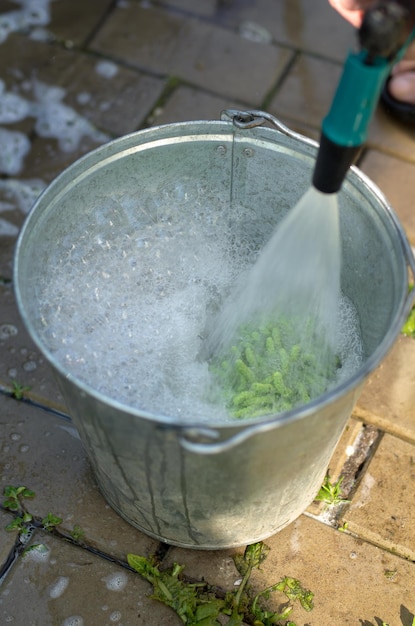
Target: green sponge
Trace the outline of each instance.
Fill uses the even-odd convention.
[[[236,418],[250,418],[285,411],[306,403],[325,392],[330,384],[335,378],[341,363],[334,350],[328,347],[312,322],[302,325],[300,334],[297,320],[282,318],[254,329],[253,325],[244,325],[239,328],[236,340],[229,349],[216,355],[210,362],[210,370],[221,398],[224,402],[230,414]]]

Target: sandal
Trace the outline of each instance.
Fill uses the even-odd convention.
[[[415,104],[408,103],[396,99],[391,95],[388,87],[390,78],[388,78],[383,88],[380,99],[386,111],[403,123],[408,125],[415,124]]]

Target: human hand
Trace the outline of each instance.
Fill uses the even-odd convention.
[[[343,17],[353,25],[358,28],[362,22],[364,11],[375,3],[375,0],[328,0],[330,5]]]

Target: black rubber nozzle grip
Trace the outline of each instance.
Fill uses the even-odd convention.
[[[361,146],[341,146],[333,142],[322,133],[312,181],[314,187],[323,193],[335,193],[339,191],[350,166],[353,164],[360,151]]]

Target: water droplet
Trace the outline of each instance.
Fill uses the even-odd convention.
[[[30,361],[26,361],[23,365],[23,369],[27,372],[30,372],[35,370],[37,368],[37,364],[35,361],[31,360],[28,360]]]
[[[104,580],[106,584],[107,589],[113,591],[121,591],[126,586],[128,579],[127,575],[124,571],[120,571],[106,577]]]
[[[15,368],[10,368],[7,372],[7,373],[10,378],[15,379],[17,376],[17,369]]]
[[[13,432],[13,433],[10,434],[10,439],[13,441],[17,441],[21,439],[21,435],[18,433]]]
[[[83,618],[82,617],[78,615],[74,615],[65,619],[63,623],[62,621],[62,626],[83,626],[84,622]]]
[[[119,621],[121,618],[121,612],[119,611],[115,611],[111,613],[109,617],[110,621],[116,623],[114,622],[119,622]]]
[[[29,445],[25,444],[22,444],[19,448],[19,452],[24,453],[26,453],[29,449]]]
[[[17,335],[18,331],[17,327],[11,324],[1,324],[0,327],[0,340],[4,340],[7,339],[12,336]]]

